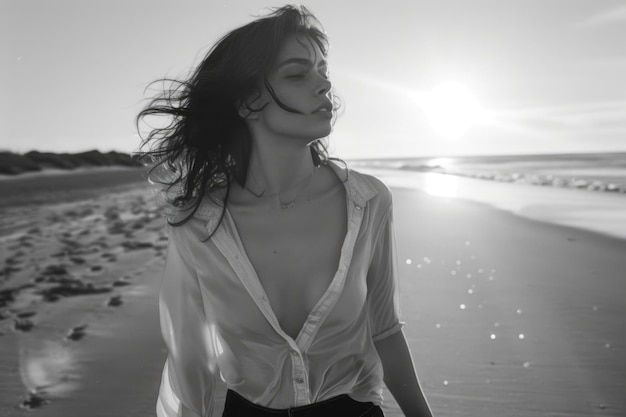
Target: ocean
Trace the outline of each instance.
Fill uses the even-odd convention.
[[[355,167],[404,170],[422,172],[430,172],[455,175],[495,181],[511,182],[535,185],[584,189],[592,191],[626,193],[626,152],[607,153],[548,154],[538,155],[461,156],[441,157],[391,158],[350,160],[351,165]]]

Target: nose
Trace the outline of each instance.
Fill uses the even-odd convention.
[[[321,80],[320,84],[317,90],[317,94],[320,95],[324,95],[328,93],[331,89],[332,85],[330,81],[326,78],[320,76]]]

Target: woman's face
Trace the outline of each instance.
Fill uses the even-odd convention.
[[[277,103],[263,86],[262,100],[268,103],[264,109],[257,113],[260,127],[275,136],[282,136],[288,138],[301,138],[310,141],[328,136],[331,130],[331,120],[333,115],[332,100],[330,92],[331,84],[328,78],[328,70],[327,63],[319,47],[312,41],[305,37],[298,39],[294,36],[286,41],[279,52],[274,66],[268,76],[268,80],[280,102],[289,108],[298,112],[290,112],[284,109]]]

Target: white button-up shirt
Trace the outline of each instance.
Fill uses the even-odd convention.
[[[295,341],[282,330],[253,267],[247,256],[230,213],[226,210],[222,223],[210,240],[206,239],[219,221],[223,209],[206,198],[191,220],[179,227],[168,226],[169,242],[160,296],[161,328],[169,352],[164,368],[157,406],[158,417],[169,417],[186,415],[219,416],[214,399],[216,390],[225,387],[262,406],[281,409],[306,405],[346,393],[357,401],[382,404],[383,369],[374,343],[400,330],[404,323],[400,322],[393,233],[391,192],[387,186],[374,177],[351,170],[347,171],[329,161],[335,173],[343,180],[346,191],[348,228],[341,250],[339,265],[330,285],[309,315]]]

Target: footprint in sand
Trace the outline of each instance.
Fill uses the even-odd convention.
[[[46,266],[46,267],[41,273],[42,275],[47,276],[58,276],[60,275],[65,276],[69,274],[68,270],[64,264],[53,264]]]
[[[0,307],[3,307],[7,305],[15,300],[14,296],[14,292],[17,291],[13,288],[9,288],[1,290],[0,291]],[[0,320],[2,316],[2,312],[0,312]]]
[[[68,258],[75,264],[79,264],[77,265],[84,264],[86,262],[84,258],[80,257],[72,257]]]
[[[4,277],[8,277],[15,272],[18,272],[22,269],[18,267],[12,266],[7,263],[5,267],[0,270],[0,276]]]
[[[114,262],[117,260],[117,256],[115,254],[107,252],[104,253],[100,255],[101,257],[106,259],[108,263],[109,262]]]
[[[31,228],[26,231],[27,234],[31,234],[40,235],[42,232],[41,228],[36,226]]]
[[[130,279],[126,277],[122,277],[113,282],[113,287],[119,287],[131,285],[131,283],[127,280]]]
[[[85,338],[86,332],[85,330],[87,327],[86,323],[82,325],[72,327],[65,338],[69,340],[76,341],[81,340],[84,336]]]
[[[31,392],[25,400],[20,403],[20,407],[29,410],[35,409],[43,406],[44,405],[49,403],[50,401],[46,399],[40,394]]]
[[[127,241],[122,243],[125,252],[136,250],[146,249],[155,247],[153,246],[155,245],[151,242],[145,242],[134,240],[132,241]]]
[[[121,295],[117,295],[112,297],[107,301],[107,306],[117,307],[123,304],[122,298]]]
[[[15,318],[14,321],[14,325],[13,327],[15,331],[27,332],[31,330],[34,326],[33,322],[27,318]]]

